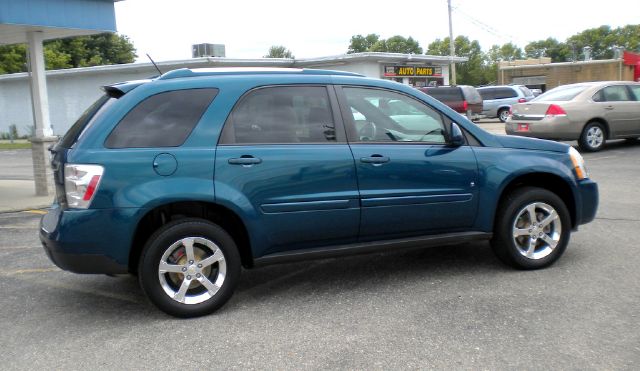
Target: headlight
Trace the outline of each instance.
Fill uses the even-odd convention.
[[[574,148],[570,147],[568,152],[574,167],[576,178],[580,180],[590,177],[586,168],[585,162],[581,154]]]

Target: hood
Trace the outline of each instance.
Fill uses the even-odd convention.
[[[501,135],[496,135],[497,141],[504,147],[518,149],[523,149],[547,151],[560,152],[568,152],[569,145],[566,144],[548,140],[515,136]]]

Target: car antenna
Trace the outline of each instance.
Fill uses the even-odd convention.
[[[156,69],[159,73],[160,75],[164,74],[162,72],[154,61],[147,52],[146,55],[152,63]]]

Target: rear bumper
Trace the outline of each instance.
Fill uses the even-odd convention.
[[[510,135],[514,135],[544,139],[563,140],[575,140],[579,138],[580,134],[580,128],[569,120],[566,116],[556,116],[554,117],[545,117],[540,120],[520,120],[509,118],[505,124],[505,132]]]
[[[131,244],[138,214],[142,209],[63,210],[55,204],[41,220],[39,234],[44,250],[51,261],[61,269],[77,273],[114,274],[128,273],[128,263]]]
[[[594,220],[596,215],[599,201],[599,195],[597,183],[589,179],[585,179],[578,182],[578,199],[575,228],[579,225],[588,223]]]

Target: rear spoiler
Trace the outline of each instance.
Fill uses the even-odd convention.
[[[121,97],[130,91],[139,86],[151,81],[153,81],[149,79],[139,80],[116,83],[111,85],[102,86],[102,90],[109,96],[117,99]]]

